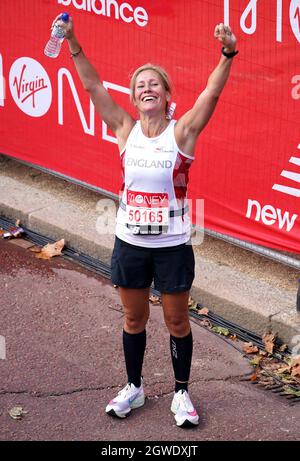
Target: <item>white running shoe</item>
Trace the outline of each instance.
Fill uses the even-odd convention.
[[[143,381],[141,381],[141,387],[135,387],[133,383],[128,383],[118,394],[114,399],[110,401],[105,410],[107,414],[121,418],[128,416],[132,409],[134,409],[143,406],[145,401],[145,396],[143,388]]]
[[[195,408],[190,399],[188,392],[182,389],[174,394],[173,400],[171,406],[171,410],[174,414],[177,426],[182,427],[192,427],[198,425],[199,417]]]

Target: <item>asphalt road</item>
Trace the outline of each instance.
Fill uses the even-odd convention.
[[[2,355],[0,361],[0,441],[82,440],[107,441],[173,441],[179,443],[194,441],[299,440],[300,404],[291,407],[284,398],[240,380],[251,372],[248,361],[235,349],[202,327],[193,324],[194,348],[190,393],[200,413],[200,425],[192,430],[177,428],[170,409],[173,392],[173,377],[169,347],[169,335],[163,323],[160,305],[152,306],[147,332],[147,348],[143,373],[147,398],[145,406],[136,410],[125,420],[114,419],[105,414],[104,409],[108,401],[122,388],[126,381],[124,369],[121,336],[123,318],[117,290],[105,279],[62,257],[57,257],[47,261],[37,259],[34,253],[11,242],[0,239],[0,294],[1,304],[0,333],[2,337]],[[11,408],[18,405],[28,412],[19,420],[13,419],[8,413]],[[5,338],[6,353],[4,359],[3,338]]]

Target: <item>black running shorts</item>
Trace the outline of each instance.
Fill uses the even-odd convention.
[[[160,248],[148,248],[132,245],[123,241],[116,237],[111,263],[111,276],[113,284],[121,287],[130,288],[149,288],[154,280],[154,288],[163,293],[173,293],[182,292],[190,290],[194,277],[194,270],[195,262],[192,244],[182,244],[177,246]]]

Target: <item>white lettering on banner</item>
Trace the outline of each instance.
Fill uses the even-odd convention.
[[[3,65],[2,56],[0,53],[0,106],[4,106],[5,92],[5,79],[3,75]]]
[[[133,21],[133,17],[129,15],[129,16],[126,17],[124,13],[124,10],[127,9],[131,12],[133,12],[133,8],[127,3],[123,3],[120,7],[120,15],[124,22],[125,22],[129,23]]]
[[[96,15],[100,15],[109,17],[113,17],[118,20],[120,19],[126,23],[130,23],[135,22],[139,27],[143,27],[147,25],[149,20],[148,14],[146,10],[141,6],[133,7],[128,3],[124,2],[120,4],[117,0],[57,0],[57,3],[64,6],[69,6],[71,5],[77,9],[86,11],[90,13],[95,13]]]
[[[278,221],[278,225],[279,229],[283,229],[285,226],[287,232],[290,232],[293,227],[298,216],[296,213],[290,216],[290,212],[286,211],[283,213],[281,209],[273,207],[272,205],[266,205],[262,207],[260,203],[256,200],[248,199],[248,206],[246,216],[249,219],[251,219],[253,210],[256,211],[255,217],[254,218],[256,222],[261,220],[264,224],[269,226],[274,224]]]
[[[281,176],[282,176],[297,182],[300,183],[300,174],[298,173],[288,171],[284,170],[281,172]]]
[[[282,185],[278,184],[274,184],[272,188],[273,189],[285,194],[294,196],[300,198],[300,189]]]
[[[274,184],[272,188],[274,190],[276,190],[285,194],[293,196],[300,198],[300,188],[292,187],[279,184]],[[281,176],[282,176],[300,184],[300,173],[284,170],[281,172]],[[289,161],[291,163],[294,165],[300,166],[300,157],[298,157],[292,156]],[[300,149],[300,143],[297,148]]]
[[[52,101],[52,89],[50,80],[44,68],[36,61],[30,58],[23,57],[15,61],[10,70],[9,80],[10,90],[13,98],[18,107],[26,114],[35,117],[43,116],[48,110]],[[58,124],[64,125],[64,119],[63,104],[64,100],[63,93],[63,77],[66,77],[70,87],[84,132],[89,135],[95,136],[95,107],[90,99],[89,126],[85,117],[80,100],[71,73],[65,68],[61,68],[58,72]],[[5,95],[5,79],[3,75],[3,69],[2,56],[0,53],[0,105],[5,105],[3,100]],[[110,89],[124,93],[129,95],[130,89],[110,82],[103,81],[103,84],[106,89]],[[107,135],[107,125],[103,122],[102,138],[107,141],[117,144],[117,138]],[[42,97],[38,97],[42,93]]]
[[[83,129],[85,133],[91,135],[95,135],[95,109],[93,104],[90,99],[90,126],[88,127],[87,121],[86,121],[76,88],[71,74],[66,68],[61,68],[58,73],[58,123],[63,126],[63,76],[67,77],[69,84],[75,103],[82,125]]]
[[[299,43],[300,43],[300,0],[292,0],[290,4],[290,23],[294,34]]]
[[[95,134],[95,108],[91,100],[90,101],[89,126],[85,117],[75,85],[71,73],[65,68],[61,68],[58,72],[58,122],[60,125],[64,125],[63,106],[63,77],[66,77],[68,81],[75,103],[80,119],[84,132],[85,133],[94,136]],[[107,90],[110,89],[124,93],[130,95],[130,89],[107,81],[103,81],[103,85]],[[102,119],[102,139],[113,143],[117,145],[117,138],[116,138],[107,134],[107,125]]]
[[[300,158],[298,157],[291,157],[289,161],[289,162],[294,164],[298,166],[300,166]]]
[[[240,19],[240,25],[243,31],[248,34],[252,34],[254,33],[256,29],[257,9],[257,0],[250,0],[242,15]],[[246,21],[248,17],[251,13],[251,25],[249,28],[246,24]]]
[[[282,42],[282,0],[277,0],[277,11],[276,30],[276,39],[278,42]]]
[[[229,1],[231,0],[224,0],[224,17],[223,21],[225,25],[229,25],[230,24],[229,11]]]
[[[256,33],[260,6],[265,2],[258,2],[258,0],[250,0],[247,4],[240,18],[240,26],[243,32],[249,35]],[[290,24],[292,31],[299,43],[300,43],[300,0],[290,0],[289,13]],[[273,2],[274,8],[270,7],[269,11],[273,14],[273,10],[276,15],[276,42],[282,42],[282,31],[283,13],[282,9],[283,4],[283,0],[269,0],[268,3]],[[230,0],[224,0],[224,23],[229,25],[230,11]],[[236,14],[236,9],[232,11]],[[270,21],[271,24],[274,21]]]
[[[292,77],[291,82],[292,84],[296,84],[295,85],[292,89],[291,93],[291,97],[296,100],[300,99],[300,75],[296,75]]]
[[[107,81],[102,81],[103,85],[106,89],[107,90],[111,89],[126,94],[130,94],[130,89]],[[102,123],[102,139],[113,143],[116,144],[118,143],[117,138],[112,136],[108,135],[107,130],[107,125],[103,120]]]
[[[48,74],[38,61],[27,57],[21,57],[15,61],[11,67],[9,75],[9,84],[11,93],[14,100],[18,107],[26,114],[33,117],[39,117],[44,115],[49,110],[52,100],[52,92],[51,83]]]

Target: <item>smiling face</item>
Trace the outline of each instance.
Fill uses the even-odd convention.
[[[139,112],[150,114],[160,113],[165,114],[168,101],[170,100],[170,94],[165,87],[164,81],[163,80],[159,73],[151,69],[141,71],[137,76],[134,85],[132,99]]]

